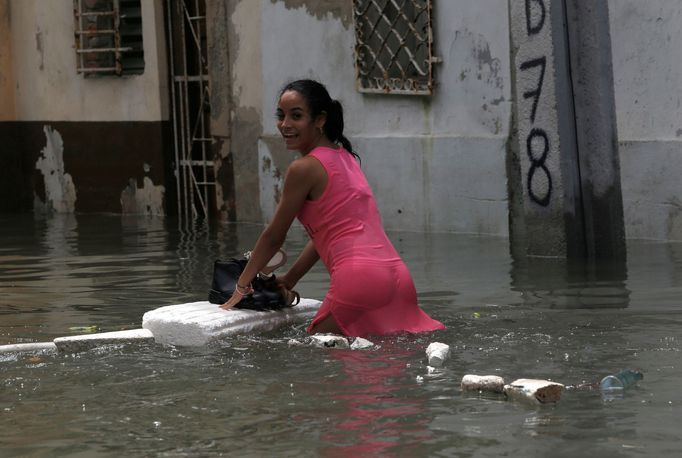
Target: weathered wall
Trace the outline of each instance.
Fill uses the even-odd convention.
[[[168,118],[168,93],[166,56],[163,27],[162,0],[142,1],[142,5],[145,66],[144,74],[127,78],[106,77],[102,78],[85,78],[75,72],[77,67],[74,36],[73,0],[11,0],[10,19],[16,86],[16,101],[17,119],[24,121],[157,121]]]
[[[281,186],[284,168],[292,156],[281,147],[272,117],[279,89],[290,79],[312,76],[326,83],[333,95],[343,101],[347,116],[347,131],[363,158],[363,167],[376,193],[386,225],[395,229],[478,232],[506,235],[508,231],[507,171],[504,162],[506,141],[511,120],[508,4],[505,0],[467,1],[434,1],[435,52],[444,62],[436,67],[436,87],[433,97],[366,95],[356,92],[353,62],[353,34],[350,2],[314,2],[260,0],[254,14],[259,17],[261,46],[259,64],[249,63],[254,72],[240,78],[262,88],[261,121],[263,132],[258,145],[260,203],[264,219],[271,217]],[[677,0],[609,0],[619,153],[626,236],[632,238],[682,239],[682,180],[676,179],[682,171],[677,158],[681,154],[682,125],[681,94],[682,61],[675,59],[682,36],[682,6]]]
[[[14,91],[14,80],[13,65],[11,47],[12,42],[9,25],[10,25],[10,12],[8,0],[0,0],[0,121],[14,120],[15,116]]]
[[[228,44],[232,82],[231,152],[237,217],[239,221],[254,222],[263,221],[259,207],[258,140],[263,131],[262,117],[263,103],[263,72],[278,71],[262,56],[264,36],[273,36],[273,30],[262,30],[261,5],[264,1],[231,0],[228,11],[229,24]],[[219,174],[227,173],[221,168]]]
[[[232,118],[232,80],[230,54],[231,32],[228,0],[207,0],[206,4],[207,48],[210,95],[210,130],[213,141],[211,148],[216,172],[216,193],[215,198],[220,219],[233,221],[237,218],[236,209],[234,179],[234,171],[232,163],[233,156],[231,152]]]
[[[682,240],[682,128],[682,61],[679,57],[682,40],[682,3],[677,0],[609,0],[611,24],[614,76],[624,214],[627,238]]]
[[[9,0],[9,11],[0,41],[1,50],[8,31],[14,74],[13,96],[15,103],[13,121],[0,126],[0,169],[12,168],[19,175],[0,187],[0,211],[100,212],[165,214],[172,153],[168,123],[168,90],[163,0],[143,1],[142,9],[145,69],[143,75],[121,78],[116,77],[86,78],[76,72],[77,67],[74,37],[75,24],[72,0]]]
[[[351,2],[313,2],[261,0],[263,105],[259,112],[264,134],[258,146],[261,202],[264,220],[271,217],[283,175],[283,167],[292,157],[280,147],[273,117],[279,89],[289,80],[311,76],[325,83],[333,96],[344,104],[347,134],[362,157],[362,166],[375,192],[385,224],[390,229],[472,232],[506,235],[508,223],[505,160],[505,143],[509,128],[510,102],[507,0],[489,0],[477,3],[462,0],[435,2],[435,54],[444,60],[435,69],[436,88],[433,97],[359,94],[356,90],[353,50],[354,44]]]

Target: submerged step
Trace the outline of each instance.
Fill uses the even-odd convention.
[[[149,330],[143,329],[134,329],[132,330],[120,331],[73,336],[61,337],[54,339],[54,344],[57,348],[59,352],[66,352],[70,353],[84,351],[103,345],[116,344],[154,342],[154,335]]]
[[[298,305],[280,310],[264,312],[244,309],[223,310],[217,305],[204,301],[166,306],[144,313],[142,327],[152,333],[157,343],[185,346],[202,346],[220,338],[232,335],[256,332],[267,332],[291,323],[303,321],[315,315],[321,303],[316,299],[302,299]]]

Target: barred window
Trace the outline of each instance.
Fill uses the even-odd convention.
[[[74,9],[76,24],[76,47],[78,67],[77,71],[87,77],[109,75],[122,76],[140,74],[144,73],[144,59],[142,33],[141,0],[74,0]]]
[[[432,95],[433,87],[432,64],[439,60],[433,56],[432,11],[431,0],[353,0],[353,5],[356,41],[355,51],[358,88],[359,92],[425,95]]]

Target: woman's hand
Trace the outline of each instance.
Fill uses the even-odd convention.
[[[243,297],[243,296],[235,291],[232,295],[228,301],[227,301],[218,307],[225,310],[228,310],[232,308],[240,302]]]
[[[219,306],[221,309],[228,310],[232,308],[240,302],[244,296],[252,293],[254,289],[249,286],[247,288],[243,287],[244,286],[237,285],[230,299],[223,304]],[[240,291],[240,288],[245,288],[243,291]]]
[[[276,277],[276,281],[279,287],[283,287],[287,290],[292,290],[295,285],[296,284],[289,280],[288,275],[287,277],[288,272],[283,274]]]

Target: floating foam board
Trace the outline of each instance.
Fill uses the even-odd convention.
[[[29,352],[33,353],[48,352],[56,352],[58,347],[52,342],[46,342],[44,343],[30,343],[18,344],[4,345],[0,346],[0,353],[24,353]]]
[[[312,299],[302,299],[298,305],[278,311],[270,311],[264,312],[242,309],[222,310],[217,305],[204,301],[166,306],[147,312],[143,316],[142,328],[151,331],[157,343],[181,346],[202,346],[223,337],[240,334],[271,331],[289,323],[302,321],[313,316],[319,308],[322,302]]]
[[[132,329],[134,330],[119,331],[81,335],[62,337],[57,338],[53,341],[59,352],[78,352],[88,350],[99,346],[111,344],[120,344],[136,342],[153,342],[154,337],[150,331],[143,329]]]

